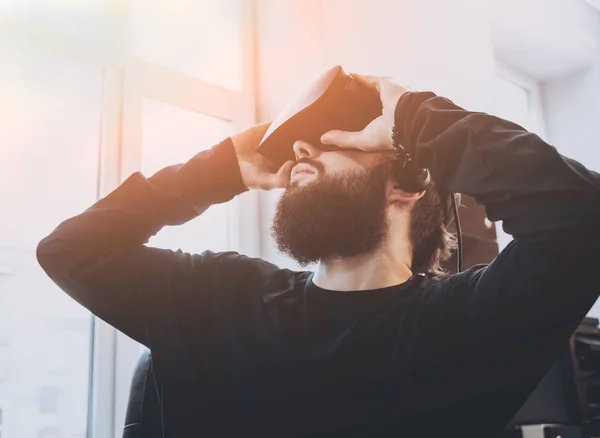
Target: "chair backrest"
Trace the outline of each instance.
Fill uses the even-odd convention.
[[[561,350],[560,354],[554,363],[530,395],[508,426],[513,427],[518,425],[553,424],[571,425],[580,423],[579,403],[576,390],[574,368],[572,353],[569,344],[565,344]]]
[[[153,373],[152,358],[151,351],[146,349],[141,355],[135,368],[132,380],[123,433],[123,438],[162,438],[162,427],[161,423],[162,419],[158,394]]]

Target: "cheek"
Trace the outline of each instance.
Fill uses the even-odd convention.
[[[356,160],[344,154],[338,153],[331,153],[329,154],[323,154],[320,160],[325,170],[325,174],[329,175],[349,171],[353,172],[365,170],[363,165]]]

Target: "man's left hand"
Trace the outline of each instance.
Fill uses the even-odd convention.
[[[392,131],[394,124],[394,115],[396,106],[398,101],[402,95],[411,89],[398,83],[391,78],[387,77],[381,77],[369,76],[351,73],[351,76],[365,86],[378,93],[381,100],[383,109],[382,115],[374,120],[361,131],[357,132],[351,132],[335,130],[325,133],[321,138],[321,142],[326,145],[333,145],[343,148],[349,148],[358,149],[368,152],[372,152],[384,150],[393,150]]]

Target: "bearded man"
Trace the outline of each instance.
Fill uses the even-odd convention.
[[[184,164],[167,168],[148,178],[138,172],[81,214],[64,222],[39,244],[37,255],[42,268],[64,291],[104,320],[150,349],[161,412],[159,429],[142,428],[142,437],[235,436],[286,437],[347,437],[492,436],[513,417],[599,295],[594,272],[600,262],[600,176],[559,153],[539,137],[510,122],[486,114],[470,112],[433,93],[411,91],[388,78],[353,76],[380,94],[384,113],[359,133],[329,132],[315,145],[299,141],[294,144],[296,160],[276,169],[255,151],[268,125],[252,127],[197,155]],[[213,204],[226,202],[245,190],[285,188],[271,228],[279,249],[305,266],[316,264],[315,270],[284,270],[266,261],[231,252],[192,254],[147,247],[144,243],[165,225],[179,225],[197,216]],[[469,194],[485,207],[489,220],[501,222],[514,239],[491,264],[475,266],[454,275],[444,275],[439,263],[449,255],[454,239],[445,227],[445,211],[440,192]],[[403,192],[391,172],[396,140],[418,161],[426,149],[434,185],[420,194]]]

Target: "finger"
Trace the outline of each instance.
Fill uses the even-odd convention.
[[[335,145],[341,148],[348,148],[359,149],[363,150],[364,144],[364,140],[363,131],[353,132],[348,131],[332,130],[322,135],[321,140],[323,144]]]
[[[261,139],[265,135],[269,128],[272,122],[273,121],[270,121],[256,125],[252,128],[257,138]]]
[[[282,165],[277,172],[262,172],[256,176],[255,182],[255,186],[263,190],[270,190],[278,188],[285,188],[289,183],[291,176],[291,171],[296,162],[293,161],[288,161]]]
[[[278,173],[262,172],[256,176],[254,183],[255,187],[262,190],[270,190],[274,188],[278,188],[279,186]]]
[[[272,121],[268,121],[255,125],[261,130],[262,130],[266,131],[269,127],[271,125]]]
[[[360,83],[366,87],[371,88],[375,90],[379,93],[381,92],[381,78],[376,76],[364,75],[356,73],[350,73],[350,75]]]
[[[277,175],[272,173],[264,173],[257,176],[255,180],[255,187],[262,190],[270,190],[277,186]]]
[[[291,172],[293,168],[297,163],[295,161],[289,160],[282,165],[278,171],[276,176],[278,181],[279,187],[283,188],[287,186],[290,182],[291,178]]]

